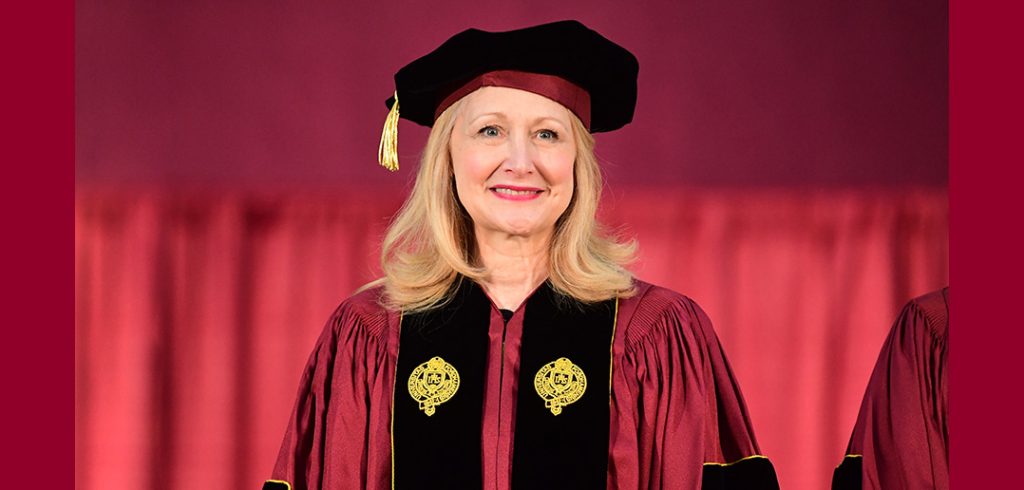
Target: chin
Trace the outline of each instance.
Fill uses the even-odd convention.
[[[521,237],[540,236],[553,233],[555,227],[551,226],[546,227],[541,224],[530,222],[532,223],[507,223],[499,229],[507,234]]]
[[[524,237],[529,237],[538,234],[537,230],[531,227],[504,227],[500,230],[503,232],[513,236]]]

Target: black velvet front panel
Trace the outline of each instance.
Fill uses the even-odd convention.
[[[546,283],[528,301],[525,308],[513,449],[512,488],[530,490],[545,488],[577,488],[594,489],[606,487],[608,458],[610,365],[616,301],[612,300],[593,305],[583,305],[556,295]],[[578,400],[562,408],[561,414],[554,415],[534,386],[535,375],[547,364],[563,357],[582,369],[586,377],[586,390]]]
[[[477,489],[482,487],[481,443],[483,399],[489,343],[488,332],[490,302],[481,289],[465,279],[449,305],[425,313],[402,316],[393,413],[393,445],[394,489]],[[419,402],[410,395],[409,378],[417,366],[435,357],[440,357],[457,370],[460,380],[459,388],[448,401],[436,406],[434,414],[428,417],[420,407]]]
[[[862,475],[863,457],[847,456],[834,471],[831,488],[834,490],[860,490],[862,487]]]
[[[739,489],[762,490],[779,490],[777,476],[773,466],[768,458],[756,457],[747,459],[728,465],[706,464],[703,469],[702,484],[702,490],[728,490]]]

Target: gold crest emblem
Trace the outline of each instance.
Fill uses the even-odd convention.
[[[572,363],[568,358],[562,357],[543,366],[537,373],[534,380],[535,389],[539,396],[545,400],[545,408],[549,408],[552,414],[556,416],[562,412],[562,408],[579,400],[586,390],[586,376],[580,367]]]
[[[408,390],[413,399],[419,403],[419,409],[424,411],[427,416],[432,416],[435,412],[437,406],[451,399],[459,387],[460,377],[456,368],[439,357],[435,356],[428,361],[421,364],[413,370],[408,380]]]

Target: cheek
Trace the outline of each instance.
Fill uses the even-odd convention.
[[[485,197],[486,188],[485,184],[489,174],[486,168],[486,159],[478,152],[462,150],[457,155],[453,147],[452,160],[455,192],[456,198],[474,221],[479,220],[482,204]]]
[[[575,184],[575,171],[574,166],[575,156],[575,152],[567,152],[566,154],[560,155],[554,160],[549,168],[549,180],[552,185],[560,187],[566,192],[571,195]]]
[[[559,206],[559,215],[564,214],[568,208],[572,200],[575,193],[575,164],[576,152],[573,151],[569,154],[564,156],[564,160],[558,168],[558,172],[557,179],[562,189]]]
[[[473,199],[473,195],[471,191],[472,187],[466,176],[463,168],[456,164],[453,169],[454,179],[454,191],[456,199],[467,211],[473,210],[475,208]]]
[[[565,186],[571,191],[575,184],[575,179],[574,164],[570,162],[570,163],[563,168],[560,175],[560,181]]]
[[[491,162],[493,159],[488,157],[488,152],[477,149],[463,149],[456,154],[453,150],[452,156],[453,170],[457,184],[465,190],[475,185],[482,185],[490,176],[494,169]]]

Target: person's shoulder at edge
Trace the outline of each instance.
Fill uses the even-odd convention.
[[[903,309],[907,312],[922,316],[924,320],[923,324],[927,329],[929,334],[937,339],[944,340],[947,336],[949,324],[949,286],[945,288],[927,293],[910,300]]]
[[[620,310],[628,311],[629,318],[625,318],[625,343],[627,350],[658,334],[664,334],[670,329],[688,329],[690,334],[702,337],[714,336],[712,324],[703,309],[690,297],[670,289],[635,279],[635,295],[620,300]]]

